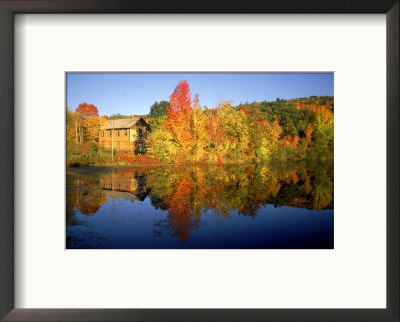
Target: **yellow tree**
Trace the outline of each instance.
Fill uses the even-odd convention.
[[[75,121],[76,136],[79,137],[79,143],[82,144],[84,139],[85,134],[84,131],[84,122],[88,117],[92,117],[97,116],[98,118],[98,110],[96,106],[92,104],[88,104],[85,102],[86,103],[81,103],[75,111],[76,116]]]
[[[249,129],[248,118],[246,113],[233,109],[229,103],[223,105],[219,112],[219,116],[220,126],[223,138],[223,147],[224,156],[233,161],[237,161],[241,162],[245,161],[245,153],[248,148],[250,140],[249,135]]]
[[[259,150],[262,153],[258,156],[264,159],[270,159],[271,155],[275,152],[276,152],[278,147],[280,135],[281,135],[283,130],[282,129],[277,119],[271,123],[267,122],[266,121],[263,130],[263,137],[261,140]]]
[[[180,147],[175,140],[171,132],[166,129],[164,125],[160,125],[158,129],[150,134],[149,138],[148,147],[148,154],[160,161],[171,163],[175,162],[176,158],[180,151]]]
[[[102,127],[106,124],[107,120],[103,117],[95,116],[90,116],[84,119],[83,118],[82,124],[85,142],[98,142],[98,139],[101,127]]]
[[[77,122],[77,113],[68,109],[67,108],[66,119],[66,133],[67,147],[69,150],[74,146],[76,151],[77,149],[78,143]]]
[[[192,113],[192,135],[194,142],[192,149],[191,157],[192,161],[196,162],[204,160],[205,156],[205,148],[207,147],[209,138],[208,133],[208,118],[200,106],[198,98],[198,95],[196,95],[194,100]]]
[[[314,137],[317,145],[321,147],[321,148],[325,148],[332,139],[333,141],[334,129],[334,120],[332,111],[327,108],[322,107],[316,110],[315,119],[313,123],[314,132]]]

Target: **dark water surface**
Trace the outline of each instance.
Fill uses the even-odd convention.
[[[219,165],[161,166],[107,168],[67,168],[67,177],[66,248],[71,249],[105,248],[112,249],[252,249],[333,248],[333,227],[334,223],[333,208],[333,161],[307,163],[278,163],[251,165]]]

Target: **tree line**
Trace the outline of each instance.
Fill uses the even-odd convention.
[[[234,106],[229,102],[223,102],[213,109],[200,106],[198,94],[192,100],[188,81],[180,81],[170,97],[169,102],[165,101],[157,102],[151,105],[149,123],[152,129],[149,145],[148,154],[153,158],[162,162],[169,163],[256,163],[272,160],[288,160],[316,158],[321,159],[328,159],[333,158],[334,113],[333,97],[327,96],[316,96],[286,100],[278,98],[272,102],[257,102],[242,104]]]
[[[333,159],[334,121],[334,105],[332,96],[313,96],[305,98],[285,99],[278,98],[274,101],[257,102],[241,104],[234,106],[228,101],[222,102],[212,109],[201,105],[197,94],[192,98],[188,81],[179,82],[168,101],[155,102],[150,108],[150,114],[143,116],[151,128],[146,155],[138,157],[131,151],[112,151],[98,145],[99,131],[109,119],[130,118],[130,115],[114,114],[110,116],[100,116],[97,107],[92,104],[82,103],[74,111],[67,109],[66,124],[67,154],[67,165],[98,165],[148,163],[260,163],[272,160]]]

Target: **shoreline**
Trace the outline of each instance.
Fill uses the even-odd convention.
[[[116,168],[139,167],[149,167],[170,166],[174,167],[179,166],[216,166],[239,165],[263,165],[273,163],[289,163],[312,162],[319,162],[334,161],[334,158],[325,158],[323,159],[306,159],[280,160],[280,159],[265,161],[267,162],[243,163],[235,162],[213,163],[168,163],[146,164],[140,164],[118,165],[105,165],[83,166],[66,166],[66,169],[71,169],[88,168],[99,169],[103,168],[107,169]]]

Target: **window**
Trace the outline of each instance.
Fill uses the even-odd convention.
[[[102,130],[101,136],[104,137],[104,130]]]
[[[117,141],[117,149],[120,149],[120,141]]]
[[[128,130],[126,128],[124,131],[124,135],[127,136],[128,134]]]
[[[124,148],[127,149],[128,149],[128,143],[126,140],[124,143]]]
[[[110,138],[112,135],[112,130],[108,130]]]
[[[120,130],[117,130],[117,136],[120,136]]]

